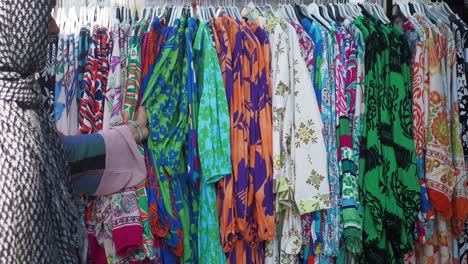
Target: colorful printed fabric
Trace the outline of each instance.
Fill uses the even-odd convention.
[[[286,126],[284,137],[286,142],[290,142],[290,146],[286,145],[286,149],[280,152],[292,153],[284,159],[280,159],[282,164],[290,163],[289,158],[295,163],[300,164],[292,167],[294,179],[289,179],[290,184],[294,184],[294,197],[297,208],[300,214],[308,213],[319,210],[325,209],[329,207],[329,185],[327,180],[326,153],[322,130],[323,126],[315,94],[313,92],[310,75],[304,67],[306,63],[302,63],[298,38],[293,27],[288,24],[286,30],[289,37],[289,44],[288,55],[291,68],[289,74],[289,84],[283,83],[285,87],[279,84],[280,90],[273,93],[275,96],[279,96],[278,101],[284,100],[285,95],[289,93],[294,96],[286,97],[285,106],[285,113],[283,121]],[[282,118],[280,114],[280,121]]]
[[[66,135],[76,135],[78,131],[78,121],[77,88],[75,62],[75,40],[74,35],[60,35],[59,40],[59,44],[58,59],[56,67],[57,76],[59,77],[55,91],[55,121],[57,130]]]
[[[466,60],[464,50],[464,42],[467,37],[467,33],[466,28],[463,28],[452,23],[452,30],[454,34],[456,45],[457,71],[457,81],[456,85],[458,86],[458,96],[460,115],[460,121],[462,129],[462,140],[465,157],[465,160],[468,161],[468,115],[467,111],[468,111],[466,103],[468,102],[468,86],[466,77],[464,64]]]
[[[198,203],[199,193],[196,180],[198,180],[200,171],[197,136],[196,133],[198,125],[199,93],[196,86],[193,58],[194,60],[192,45],[194,41],[197,30],[197,22],[193,17],[189,17],[183,33],[185,44],[185,54],[183,64],[182,86],[183,84],[186,90],[188,107],[188,126],[186,131],[185,148],[184,156],[188,158],[187,162],[188,170],[184,178],[183,189],[182,193],[184,197],[182,201],[185,201],[185,212],[181,216],[184,229],[184,258],[190,261],[196,261],[198,252],[197,248],[198,224]],[[188,247],[192,250],[187,250]]]
[[[161,59],[156,66],[142,101],[148,111],[150,135],[148,142],[148,146],[154,162],[156,173],[161,190],[165,210],[169,213],[170,227],[166,242],[176,256],[182,257],[181,262],[195,262],[197,253],[196,245],[192,245],[197,241],[191,241],[192,234],[196,232],[190,224],[190,217],[193,213],[192,203],[188,201],[190,191],[184,149],[188,132],[188,105],[186,85],[187,80],[184,76],[183,71],[185,48],[185,41],[184,34],[187,23],[186,18],[181,21],[177,20],[176,25],[177,32],[166,42]]]
[[[340,48],[337,39],[340,35],[335,24],[329,31],[327,35],[328,64],[329,68],[326,90],[328,90],[329,94],[327,99],[323,98],[322,102],[326,102],[322,107],[322,117],[324,121],[325,133],[328,143],[327,149],[328,157],[328,168],[330,188],[330,210],[323,211],[319,218],[320,223],[323,235],[323,248],[320,255],[316,260],[317,263],[327,263],[331,260],[330,256],[336,256],[339,251],[339,243],[337,243],[341,237],[342,230],[341,221],[341,216],[339,211],[340,195],[340,191],[339,184],[340,180],[339,165],[339,154],[338,131],[339,118],[337,101],[339,95],[344,93],[337,92],[343,89],[343,71],[338,69],[338,64],[341,63]]]
[[[426,135],[426,155],[425,160],[426,182],[430,201],[435,210],[442,213],[447,217],[451,217],[452,213],[450,209],[455,181],[452,168],[451,135],[443,131],[449,131],[448,123],[447,108],[444,98],[446,98],[444,82],[442,74],[441,64],[444,59],[444,52],[437,53],[442,50],[443,38],[424,18],[420,16],[416,16],[419,22],[424,28],[426,32],[426,42],[429,60],[428,71],[429,72],[426,86],[429,91],[428,98],[430,104],[426,104],[426,109],[428,113]]]
[[[78,60],[78,56],[77,41],[76,42],[75,37],[72,33],[68,38],[68,43],[69,47],[68,52],[68,65],[67,63],[68,70],[66,83],[67,87],[66,91],[67,93],[66,101],[66,105],[68,120],[67,119],[68,127],[68,135],[75,135],[79,134],[78,123],[79,118],[78,99],[78,92],[79,94],[77,79],[77,72],[76,65]]]
[[[290,170],[290,163],[286,163],[286,151],[285,147],[278,143],[286,141],[281,138],[282,123],[287,104],[287,100],[283,100],[288,96],[280,97],[284,93],[291,93],[287,87],[290,83],[289,35],[283,30],[282,25],[285,26],[285,21],[269,19],[259,18],[269,35],[271,45],[272,63],[272,81],[273,133],[273,148],[274,162],[273,177],[275,184],[281,180],[288,181],[282,174],[286,167]],[[275,239],[267,243],[265,251],[265,263],[293,263],[301,245],[300,228],[299,217],[291,218],[294,207],[293,188],[286,185],[284,189],[274,189],[276,193],[276,208],[277,214]],[[284,223],[279,219],[283,217],[285,218]]]
[[[79,126],[81,134],[88,134],[95,133],[102,130],[103,126],[104,98],[104,91],[106,90],[109,67],[110,56],[112,49],[112,41],[106,29],[95,26],[93,32],[92,42],[90,46],[87,65],[83,83],[84,87],[84,92],[80,100],[80,112],[79,117],[80,121]]]
[[[448,96],[447,109],[449,117],[449,131],[451,132],[452,154],[453,159],[452,164],[454,172],[455,181],[453,193],[453,200],[452,204],[453,212],[453,230],[457,236],[463,232],[464,224],[468,216],[468,204],[467,177],[465,170],[465,164],[462,140],[462,128],[460,124],[460,114],[459,110],[457,78],[456,59],[456,45],[454,36],[450,27],[444,23],[440,23],[439,28],[446,41],[445,56],[445,72],[446,93]]]
[[[121,72],[122,81],[121,83],[123,84],[121,93],[124,97],[126,94],[127,84],[129,67],[128,66],[129,60],[130,37],[132,33],[132,29],[131,25],[126,22],[124,22],[120,24],[120,28],[123,32],[123,36],[121,39],[122,45],[120,51],[121,60],[121,64],[122,74]],[[121,112],[123,117],[123,105],[122,105]],[[124,98],[122,98],[122,104],[123,104],[124,104]]]
[[[351,192],[358,187],[356,175],[356,170],[354,162],[352,131],[353,126],[356,88],[356,47],[352,42],[351,37],[343,27],[334,24],[333,41],[331,46],[334,50],[335,59],[334,71],[335,87],[336,127],[337,138],[336,145],[338,148],[338,175],[330,180],[331,202],[331,208],[327,212],[327,218],[325,222],[324,252],[326,256],[333,257],[338,255],[340,251],[340,241],[343,233],[343,229],[341,207],[343,203],[341,199],[345,199],[346,206],[348,206],[349,201],[355,199]],[[343,183],[341,188],[340,183]]]
[[[123,44],[124,33],[119,24],[115,22],[113,29],[113,49],[111,58],[110,63],[110,68],[108,80],[108,86],[105,92],[105,100],[103,122],[103,128],[104,130],[108,129],[113,126],[119,125],[123,123],[122,109],[123,105],[122,87],[122,80],[121,55],[121,51]]]
[[[234,66],[233,53],[235,47],[237,55],[239,52],[235,42],[233,44],[231,41],[237,38],[233,38],[229,39],[228,33],[221,19],[211,21],[214,25],[213,32],[220,65],[222,72],[227,97],[230,116],[231,136],[231,147],[233,151],[234,140],[233,129],[232,109],[234,78]],[[234,209],[235,209],[233,193],[233,176],[238,170],[233,166],[233,170],[232,174],[227,176],[219,181],[217,188],[217,195],[219,215],[221,241],[222,247],[224,252],[229,252],[233,249],[233,245],[237,239],[235,222],[232,219],[235,214]],[[237,23],[234,23],[230,33],[235,35],[238,29]],[[234,166],[234,160],[235,156],[231,155],[231,162]]]
[[[195,75],[194,62],[193,64],[194,57],[192,44],[194,43],[195,36],[197,33],[197,25],[195,19],[188,19],[188,26],[185,30],[186,51],[185,58],[187,61],[185,65],[184,72],[187,79],[187,86],[189,114],[188,118],[189,128],[187,136],[187,157],[189,178],[194,185],[190,188],[195,191],[196,190],[195,183],[200,178],[200,160],[198,146],[198,140],[197,136],[200,93],[197,86],[198,79]],[[196,200],[195,196],[193,200]]]
[[[66,116],[66,94],[64,82],[65,74],[65,68],[69,69],[65,65],[68,58],[67,54],[65,52],[66,45],[66,41],[63,35],[59,35],[58,40],[57,52],[57,56],[55,68],[55,80],[56,78],[54,97],[54,119],[56,126],[57,130],[64,134],[68,134],[67,124],[65,114]],[[65,122],[65,124],[61,124],[61,122]]]
[[[418,216],[416,229],[419,243],[424,243],[431,235],[434,223],[435,212],[430,203],[426,187],[425,164],[425,147],[426,137],[425,132],[427,124],[427,116],[426,107],[424,102],[427,102],[428,96],[427,83],[424,82],[427,80],[429,60],[428,50],[424,44],[426,36],[425,32],[407,25],[408,24],[402,24],[403,29],[406,30],[405,35],[409,43],[415,42],[413,51],[411,64],[412,68],[412,105],[413,111],[412,115],[413,125],[413,133],[415,144],[417,167],[417,173],[420,184],[421,201],[422,201],[421,211]],[[409,32],[414,31],[419,35],[416,41]]]
[[[131,255],[139,248],[142,238],[143,229],[138,208],[138,199],[134,188],[121,191],[118,195],[102,196],[96,198],[93,214],[95,220],[90,222],[87,227],[90,244],[89,258],[95,263],[102,263],[101,258],[107,260],[103,263],[115,264],[120,263],[128,263],[131,259]],[[105,254],[105,257],[102,256],[102,250]]]
[[[226,263],[226,257],[220,244],[219,221],[217,207],[215,183],[227,175],[232,173],[230,158],[231,158],[230,131],[229,114],[226,93],[217,54],[212,39],[209,22],[202,22],[199,26],[194,45],[194,64],[196,75],[198,91],[200,95],[200,103],[198,115],[198,127],[197,131],[199,148],[201,158],[201,182],[199,203],[198,234],[198,263]]]
[[[457,253],[452,246],[454,246],[452,238],[452,224],[444,220],[444,217],[440,213],[436,213],[432,235],[429,238],[423,246],[419,243],[416,244],[416,263],[428,264],[433,263],[449,264],[450,263],[459,263],[451,257],[454,257],[453,253]]]
[[[322,89],[318,88],[323,86],[323,82],[324,77],[322,74],[322,68],[327,72],[328,68],[323,68],[323,63],[327,64],[326,54],[324,57],[324,47],[326,40],[324,37],[325,32],[320,24],[314,20],[311,22],[307,19],[302,19],[301,23],[304,29],[310,37],[312,41],[313,45],[313,56],[314,60],[313,71],[313,76],[312,78],[315,92],[318,102],[320,109],[322,104]]]
[[[300,45],[301,45],[301,53],[306,63],[307,67],[312,75],[311,78],[313,82],[314,80],[314,74],[313,76],[314,70],[315,61],[314,52],[315,48],[314,43],[311,38],[304,29],[302,25],[292,20],[288,20],[289,24],[291,24],[295,30],[298,36]]]
[[[225,177],[218,185],[218,202],[220,210],[221,239],[224,251],[228,253],[228,259],[230,263],[238,263],[263,262],[263,246],[259,245],[265,237],[271,236],[274,232],[274,195],[267,190],[272,190],[272,166],[270,137],[271,125],[266,118],[270,115],[270,101],[267,66],[270,62],[266,61],[269,57],[262,53],[268,50],[266,38],[258,39],[256,35],[266,37],[255,28],[255,34],[246,22],[241,23],[225,15],[215,21],[216,33],[216,45],[225,83],[231,119],[231,134],[233,174]]]
[[[425,27],[428,35],[436,36],[432,46],[439,54],[440,61],[431,61],[431,56],[429,56],[429,68],[431,76],[434,75],[433,70],[437,70],[436,74],[442,79],[441,83],[442,87],[434,87],[441,90],[442,97],[438,98],[435,95],[439,94],[433,91],[432,83],[430,83],[430,107],[434,104],[437,108],[439,102],[446,110],[442,116],[445,117],[446,127],[451,133],[448,133],[448,150],[446,159],[450,166],[449,175],[443,175],[441,179],[445,186],[450,188],[447,193],[453,192],[453,196],[446,196],[450,199],[453,199],[451,205],[443,205],[446,210],[437,213],[435,219],[434,231],[424,245],[417,247],[416,255],[421,263],[437,262],[438,263],[458,263],[458,252],[457,245],[455,235],[459,235],[462,231],[464,227],[464,220],[466,216],[460,216],[466,208],[466,187],[462,187],[466,182],[466,175],[463,171],[464,165],[463,151],[461,142],[458,111],[458,88],[455,84],[456,76],[455,62],[456,64],[456,44],[450,28],[444,24],[439,24],[439,28],[433,27],[421,17],[416,17],[421,24]],[[438,124],[439,127],[432,125],[430,133],[434,136],[435,132],[440,132],[434,128],[440,129],[441,124]],[[447,214],[452,215],[452,212],[454,217],[452,221],[447,218]],[[429,82],[434,80],[437,84],[438,79],[429,77]],[[429,41],[428,48],[431,49],[431,41]],[[431,192],[429,192],[429,197],[433,199]],[[426,158],[426,169],[428,164]],[[435,103],[433,99],[438,99]],[[441,157],[440,153],[437,157]],[[441,115],[438,115],[439,120]]]
[[[143,35],[146,30],[148,26],[146,23],[143,23],[134,25],[132,35],[130,36],[129,47],[128,68],[128,72],[124,105],[124,119],[128,118],[133,121],[135,113],[137,109],[138,98],[140,90],[141,78],[141,71],[142,67],[141,63],[142,59],[142,53]]]
[[[300,215],[321,209],[328,208],[329,195],[325,148],[322,131],[322,122],[312,87],[311,75],[300,52],[299,39],[294,27],[288,24],[280,23],[275,27],[274,21],[268,21],[266,27],[269,31],[272,46],[273,64],[273,122],[274,126],[273,135],[275,192],[277,192],[277,236],[274,242],[267,245],[267,263],[294,263],[301,248],[302,243]],[[297,162],[302,166],[293,165]],[[322,156],[323,160],[317,159]],[[309,158],[314,157],[313,161]]]
[[[258,233],[260,241],[269,241],[274,239],[275,213],[274,206],[275,196],[273,192],[273,168],[272,157],[273,153],[272,140],[272,93],[271,70],[271,48],[267,32],[256,22],[248,25],[253,34],[252,38],[258,40],[258,44],[259,57],[258,61],[259,67],[259,82],[257,88],[257,98],[251,96],[251,100],[258,106],[258,112],[256,118],[257,126],[251,126],[251,132],[255,135],[260,135],[262,140],[252,144],[256,146],[258,142],[262,142],[262,145],[255,154],[257,160],[257,152],[261,155],[266,167],[266,175],[258,173],[254,175],[254,198],[256,205],[256,209],[254,216],[258,224]],[[254,164],[253,167],[258,165]]]
[[[145,152],[148,174],[146,182],[148,196],[150,220],[151,222],[152,233],[155,238],[163,238],[167,236],[169,231],[169,217],[162,201],[161,187],[158,183],[156,172],[153,159],[147,145],[145,147]],[[154,27],[159,24],[153,24],[150,30],[147,44],[151,47],[155,47],[155,50],[151,49],[147,49],[145,63],[143,66],[143,79],[142,90],[146,91],[146,88],[151,77],[155,66],[160,56],[167,38],[170,38],[174,32],[173,30],[163,27]],[[175,262],[175,257],[168,249],[166,253],[162,252],[165,256],[164,260],[170,261],[172,258]],[[160,249],[168,248],[164,241],[160,242],[164,244]]]
[[[148,198],[146,191],[146,186],[144,180],[140,184],[135,187],[135,190],[138,201],[138,207],[140,215],[140,219],[142,223],[143,227],[143,232],[142,239],[140,242],[140,247],[133,257],[133,259],[141,261],[147,259],[151,260],[155,260],[158,256],[159,252],[158,248],[154,247],[155,243],[154,238],[151,231],[151,225],[149,213]]]
[[[144,95],[150,79],[153,73],[154,68],[157,62],[161,55],[161,51],[163,50],[165,41],[167,40],[167,37],[164,33],[169,31],[166,28],[159,20],[156,16],[151,24],[148,35],[146,47],[145,58],[144,56],[145,61],[142,65],[142,79],[141,90],[140,94]]]
[[[314,89],[316,93],[324,126],[323,133],[327,152],[328,174],[329,181],[333,181],[338,173],[338,169],[337,165],[338,161],[336,138],[335,110],[336,106],[333,104],[335,96],[334,88],[335,84],[334,80],[334,51],[331,47],[331,35],[320,26],[317,22],[313,21],[312,25],[304,22],[304,26],[311,36],[315,46],[314,53],[315,61],[317,65],[314,68],[315,75],[314,82]],[[319,255],[322,254],[324,238],[328,234],[323,232],[324,228],[326,212],[322,211],[311,213],[310,218],[306,216],[302,216],[303,226],[305,230],[311,229],[309,233],[303,237],[309,240],[303,242],[312,244],[308,246],[309,250],[309,255],[304,254],[304,261],[315,261],[308,257],[313,254]],[[320,263],[321,258],[317,258],[318,263]],[[311,239],[308,239],[310,233]],[[321,48],[324,49],[320,52]]]
[[[301,46],[301,52],[307,65],[312,77],[312,81],[314,85],[314,89],[316,96],[320,94],[317,92],[318,88],[316,88],[317,85],[314,79],[316,78],[315,73],[316,69],[314,68],[319,65],[317,65],[315,56],[319,56],[315,45],[314,41],[302,25],[298,24],[291,20],[289,22],[295,29],[298,35]],[[314,213],[302,215],[301,214],[302,236],[304,245],[310,244],[312,236],[313,222]],[[322,100],[317,97],[317,101],[318,103]]]
[[[77,79],[78,91],[77,98],[78,102],[80,101],[85,92],[84,89],[84,75],[86,71],[86,67],[87,63],[91,39],[90,38],[90,33],[89,29],[85,28],[81,28],[80,31],[78,38],[79,38],[78,42],[78,46]]]
[[[452,29],[454,33],[456,45],[457,60],[456,64],[457,68],[457,80],[456,84],[458,88],[458,99],[460,114],[460,122],[462,129],[462,140],[465,157],[465,165],[468,161],[468,112],[467,114],[468,106],[466,105],[468,102],[468,88],[466,76],[464,69],[465,54],[464,53],[464,45],[463,41],[466,37],[466,29],[457,26],[452,23]],[[459,263],[468,263],[468,218],[465,222],[463,233],[458,238],[458,243]],[[466,168],[465,171],[466,174]]]
[[[145,148],[147,168],[148,174],[146,182],[149,206],[149,212],[151,224],[151,231],[154,237],[156,238],[155,241],[160,243],[161,259],[162,263],[172,263],[177,261],[176,253],[179,257],[182,253],[180,250],[180,243],[175,239],[180,239],[177,237],[171,240],[172,239],[160,239],[168,237],[170,226],[170,218],[171,216],[166,209],[164,205],[163,197],[156,170],[154,161],[151,152],[148,147],[146,144]],[[168,39],[176,32],[171,28],[165,28],[161,30],[161,37],[159,41],[163,44],[166,42],[166,35],[163,33],[166,32]],[[147,77],[148,83],[153,74],[152,70],[150,75],[149,73]],[[152,41],[148,41],[149,45],[153,45]],[[147,53],[148,54],[152,53],[150,49]],[[150,60],[146,60],[146,63],[150,63]],[[154,43],[155,46],[158,46],[158,43]]]
[[[362,190],[363,226],[363,235],[364,253],[361,257],[361,262],[372,263],[403,262],[405,254],[412,251],[414,237],[413,234],[415,221],[421,205],[420,194],[420,187],[416,171],[416,159],[412,134],[412,121],[411,86],[408,48],[402,32],[395,27],[384,25],[374,19],[359,17],[353,23],[361,30],[366,46],[366,69],[365,80],[366,108],[363,135],[364,139],[362,149],[360,163],[360,183]]]
[[[48,44],[47,53],[47,61],[44,67],[36,76],[38,85],[40,86],[43,105],[50,117],[50,122],[55,123],[54,103],[55,95],[55,81],[56,77],[55,70],[57,55],[57,44],[58,40],[56,38],[53,42]]]
[[[324,51],[322,57],[324,58],[322,67],[320,71],[323,75],[321,87],[322,101],[321,110],[321,114],[324,126],[323,132],[327,151],[328,169],[328,175],[329,182],[335,182],[338,176],[338,157],[336,129],[337,124],[336,117],[336,104],[333,103],[336,97],[335,88],[336,84],[335,79],[335,68],[336,46],[333,41],[335,37],[333,28],[329,31],[324,31],[322,37],[324,40]],[[311,234],[316,236],[314,243],[311,248],[310,252],[315,253],[317,257],[308,260],[317,263],[331,263],[335,259],[326,256],[331,254],[331,249],[329,241],[333,241],[334,234],[336,230],[330,226],[331,221],[326,222],[328,215],[328,211],[324,210],[313,214],[313,224],[315,232]]]
[[[341,152],[343,176],[342,187],[343,235],[346,242],[346,248],[350,253],[357,254],[362,253],[362,222],[360,200],[358,172],[359,171],[360,143],[362,132],[362,120],[363,106],[365,63],[365,46],[362,34],[358,28],[346,21],[349,30],[352,35],[352,40],[345,38],[348,44],[345,53],[346,86],[346,90],[348,110],[348,116],[340,120],[341,143],[342,147]]]
[[[467,233],[468,227],[468,219],[467,222],[466,221],[464,231],[463,233],[459,238],[457,242],[458,246],[458,249],[459,263],[467,263],[468,259],[468,246],[467,248],[468,242],[468,231]]]

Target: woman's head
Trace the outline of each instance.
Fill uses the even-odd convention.
[[[8,0],[6,1],[1,1],[0,8],[0,72],[7,72],[16,76],[10,78],[19,78],[32,75],[45,66],[47,54],[47,43],[49,28],[51,9],[51,0]]]
[[[50,14],[49,31],[49,41],[59,34],[60,32],[60,30],[55,20],[52,16],[52,14]],[[50,0],[51,11],[56,5],[56,0]]]

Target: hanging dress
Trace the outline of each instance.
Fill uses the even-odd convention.
[[[209,22],[202,22],[199,26],[194,45],[194,64],[197,81],[197,85],[200,95],[200,106],[198,114],[198,127],[197,131],[200,156],[204,158],[201,161],[201,176],[199,206],[200,215],[198,219],[198,263],[226,263],[226,258],[220,243],[219,222],[216,195],[216,182],[232,172],[230,159],[231,155],[229,114],[226,93],[217,55],[212,38]]]

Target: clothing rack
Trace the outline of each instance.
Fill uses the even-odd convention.
[[[158,263],[192,262],[207,263],[254,263],[262,258],[274,264],[284,261],[323,264],[343,260],[353,263],[358,255],[374,264],[391,253],[390,261],[402,262],[404,253],[410,253],[414,243],[421,247],[431,247],[424,239],[431,236],[435,215],[425,207],[430,200],[423,194],[425,189],[435,190],[434,186],[425,187],[418,177],[425,173],[425,151],[415,152],[415,144],[427,135],[412,139],[412,104],[412,80],[415,58],[427,59],[427,76],[454,66],[453,57],[434,59],[435,48],[424,45],[424,30],[416,31],[411,23],[421,23],[417,29],[428,29],[428,35],[440,31],[450,45],[454,44],[452,29],[447,24],[430,22],[423,11],[391,21],[382,8],[370,3],[311,3],[298,10],[295,3],[276,1],[272,9],[263,2],[201,1],[202,8],[212,5],[221,8],[212,13],[181,12],[189,7],[189,1],[175,1],[171,15],[145,15],[150,8],[165,6],[166,1],[87,1],[93,14],[120,7],[139,12],[139,19],[104,21],[89,20],[59,37],[60,63],[79,66],[64,73],[56,66],[56,86],[66,92],[74,69],[81,78],[80,121],[82,133],[94,133],[121,123],[125,114],[131,117],[140,104],[146,107],[151,135],[144,149],[148,173],[147,181],[133,189],[91,199],[88,224],[96,258],[104,251],[112,261],[150,259]],[[100,220],[104,205],[112,207],[124,200],[138,200],[141,221],[132,214],[128,239],[132,244],[132,253],[122,255],[114,246],[122,245],[122,234],[109,227],[109,236],[100,241],[93,240],[103,230],[92,225],[108,224]],[[437,135],[426,136],[428,141],[454,142],[454,150],[462,149],[444,128],[455,124],[442,121],[444,114],[441,110],[439,116],[427,118],[434,121]],[[439,88],[455,89],[454,74],[436,77],[428,88],[441,94],[426,97],[439,104],[447,98]],[[456,160],[450,162],[460,173],[463,153],[456,152]],[[66,55],[77,42],[77,61]],[[456,106],[445,113],[456,121]],[[375,230],[374,221],[380,223],[383,231]],[[227,8],[244,11],[241,17]],[[56,104],[66,105],[68,101],[58,98]],[[424,105],[416,109],[425,109],[434,105]],[[447,179],[436,183],[445,186]],[[464,228],[457,222],[457,231]],[[140,240],[132,238],[143,233]]]

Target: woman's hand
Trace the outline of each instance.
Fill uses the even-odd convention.
[[[148,121],[147,120],[146,110],[144,106],[140,106],[135,114],[135,122],[140,128],[143,134],[143,137],[142,142],[147,140],[149,133],[149,131],[147,125]],[[128,123],[129,119],[124,117],[124,123],[128,126],[134,137],[136,142],[139,143],[140,139],[140,136],[137,130],[133,125]]]

